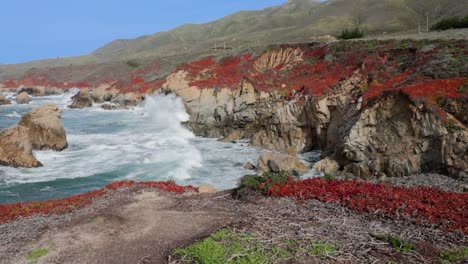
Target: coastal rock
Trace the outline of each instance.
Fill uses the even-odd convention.
[[[69,108],[74,109],[81,109],[86,107],[90,107],[92,106],[92,102],[87,92],[80,91],[71,98],[72,100],[72,104],[68,106]]]
[[[54,87],[48,87],[40,86],[26,87],[20,86],[17,90],[17,92],[18,94],[24,92],[28,93],[29,95],[38,96],[42,96],[57,95],[62,94],[64,93],[64,89],[62,89]]]
[[[250,162],[248,162],[244,164],[243,167],[244,169],[251,170],[255,170],[256,168],[257,167]]]
[[[123,107],[136,105],[137,104],[143,100],[143,98],[142,96],[135,93],[127,93],[125,94],[119,94],[112,98],[111,103],[116,104],[117,104]]]
[[[41,107],[34,108],[23,116],[19,124],[21,126],[29,128],[29,136],[31,140],[33,148],[40,150],[48,149],[60,151],[68,147],[65,129],[64,128],[61,119],[62,112],[55,104],[48,104]]]
[[[27,92],[23,92],[19,93],[16,97],[16,102],[19,104],[29,104],[30,101],[31,103],[31,99]]]
[[[0,165],[4,166],[21,167],[39,167],[43,165],[34,157],[32,151],[32,145],[31,141],[29,137],[29,129],[25,127],[21,126],[16,126],[0,131]]]
[[[398,177],[420,173],[429,169],[434,170],[440,170],[457,177],[466,177],[466,171],[468,167],[468,158],[466,154],[468,143],[468,132],[462,123],[450,116],[444,121],[423,105],[416,105],[406,96],[400,93],[395,93],[383,97],[378,100],[374,104],[358,114],[357,119],[351,127],[346,125],[342,126],[340,134],[344,136],[339,142],[338,151],[335,156],[345,170],[363,178],[367,178],[384,174],[390,177]]]
[[[114,110],[119,108],[115,105],[113,104],[109,104],[105,103],[107,104],[102,104],[101,107],[102,109],[107,110]]]
[[[217,191],[215,187],[211,185],[207,184],[203,184],[198,187],[198,193],[201,194],[205,194],[216,193]]]
[[[12,103],[7,99],[6,98],[4,94],[2,93],[0,93],[0,105],[8,105]]]
[[[313,165],[312,170],[320,172],[329,173],[334,173],[338,171],[339,170],[339,166],[338,162],[329,158],[326,158],[319,161]]]
[[[273,172],[277,173],[282,172],[290,173],[294,175],[299,175],[308,171],[309,168],[296,156],[289,155],[280,153],[273,153],[269,152],[271,153],[266,153],[259,156],[258,160],[258,165],[257,172],[261,174],[268,172]]]

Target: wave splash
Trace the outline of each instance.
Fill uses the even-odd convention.
[[[148,149],[154,149],[151,153],[145,156],[143,163],[148,164],[152,163],[173,164],[177,164],[175,168],[167,173],[170,178],[174,178],[178,180],[186,180],[191,178],[190,173],[192,169],[202,166],[202,158],[201,153],[189,142],[196,136],[190,131],[184,127],[182,123],[188,121],[190,117],[186,111],[183,103],[181,99],[173,94],[165,95],[157,94],[146,98],[144,104],[144,116],[147,121],[147,131],[159,131],[156,135],[159,138],[155,140],[150,140],[145,144]]]

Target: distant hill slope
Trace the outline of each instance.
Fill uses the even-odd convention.
[[[398,32],[415,32],[420,22],[424,29],[426,21],[426,12],[429,12],[430,24],[444,17],[457,15],[462,16],[468,14],[466,0],[331,0],[324,2],[319,2],[315,0],[289,0],[285,4],[256,11],[241,11],[216,21],[204,24],[187,24],[169,31],[127,40],[115,40],[85,56],[44,60],[21,64],[11,65],[0,65],[0,80],[17,77],[27,72],[37,68],[92,64],[114,64],[118,61],[127,61],[131,59],[141,59],[187,53],[187,60],[193,59],[193,53],[203,53],[215,47],[226,47],[238,50],[243,50],[254,45],[261,45],[312,41],[316,35],[335,35],[345,28],[359,27],[367,34],[376,34]]]
[[[189,49],[195,50],[224,45],[224,41],[228,47],[241,48],[257,41],[265,43],[281,43],[296,39],[309,40],[317,34],[322,35],[327,34],[334,35],[338,34],[345,28],[358,27],[369,34],[377,34],[385,32],[393,32],[417,30],[419,22],[425,29],[426,23],[426,12],[430,13],[430,23],[447,16],[464,15],[468,13],[466,0],[331,0],[323,3],[313,0],[290,0],[284,5],[257,11],[242,11],[213,22],[197,25],[184,25],[173,30],[129,40],[116,40],[96,50],[93,55],[106,59],[112,59],[126,57],[140,57],[176,51],[181,52]]]

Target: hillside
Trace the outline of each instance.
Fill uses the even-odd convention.
[[[343,28],[360,27],[367,35],[397,32],[403,32],[407,33],[416,32],[418,23],[425,25],[425,13],[430,12],[430,22],[434,22],[443,17],[457,15],[464,15],[468,13],[463,0],[330,0],[322,3],[315,0],[289,0],[285,4],[256,11],[242,11],[213,22],[202,24],[187,24],[166,32],[161,32],[151,35],[128,40],[116,40],[85,56],[45,60],[13,65],[0,65],[0,81],[19,77],[27,72],[33,72],[38,68],[45,68],[97,64],[104,64],[100,69],[114,69],[125,70],[125,62],[132,59],[147,60],[154,58],[178,55],[182,57],[171,63],[178,63],[195,59],[200,56],[211,52],[210,48],[219,47],[228,47],[230,52],[240,52],[254,46],[264,46],[270,44],[309,42],[313,41],[315,36],[328,35],[337,35]],[[89,72],[80,73],[80,69],[77,75],[86,76]]]

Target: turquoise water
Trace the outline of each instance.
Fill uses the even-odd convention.
[[[197,138],[180,124],[188,118],[181,100],[173,96],[157,96],[149,98],[140,106],[129,110],[106,111],[97,106],[87,109],[73,110],[65,108],[70,102],[71,94],[60,96],[36,97],[30,105],[18,105],[0,106],[0,129],[17,124],[23,114],[33,107],[42,105],[48,102],[54,102],[63,109],[63,121],[70,147],[62,152],[46,151],[34,151],[35,156],[43,163],[45,167],[28,169],[21,168],[0,167],[0,203],[11,203],[21,201],[43,200],[68,196],[97,189],[117,180],[155,181],[172,179],[181,184],[198,185],[202,183],[209,183],[220,189],[233,188],[241,176],[250,172],[242,168],[242,164],[248,161],[254,162],[260,151],[243,143],[232,144],[219,142],[215,139]],[[9,94],[10,99],[14,94]]]

